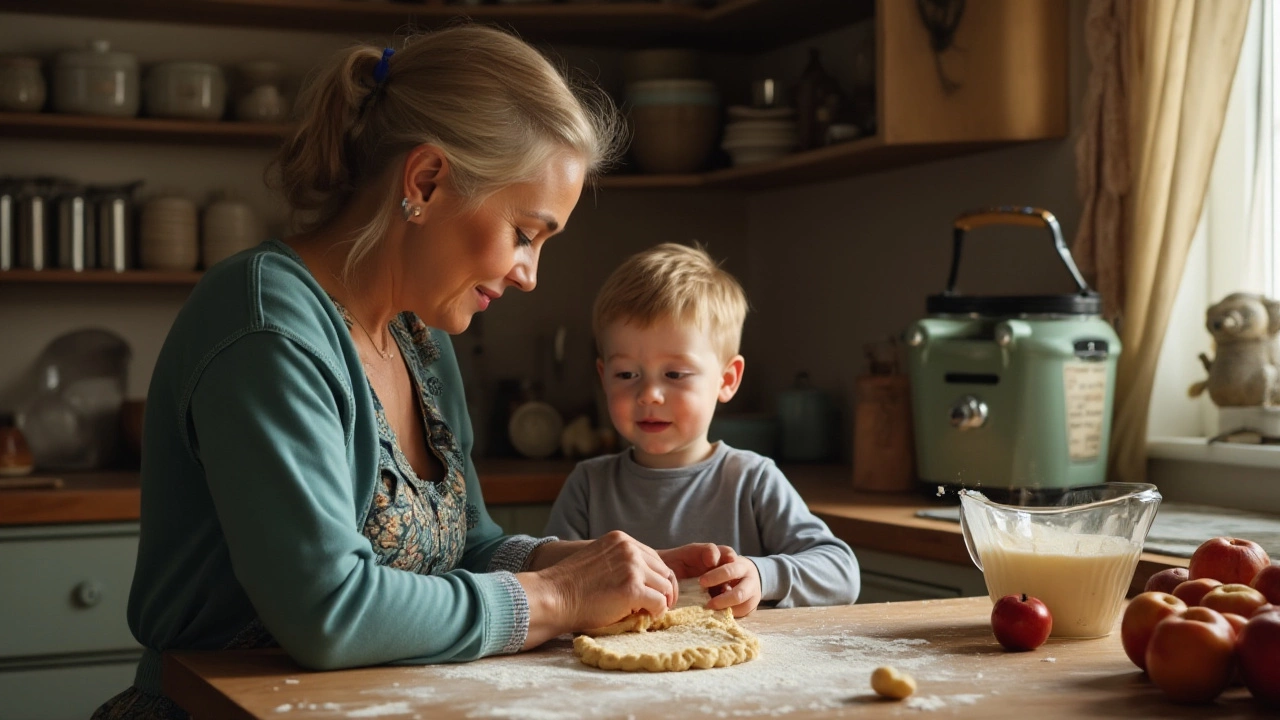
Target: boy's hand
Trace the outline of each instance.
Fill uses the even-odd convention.
[[[746,558],[738,556],[729,548],[727,554],[721,556],[722,564],[701,576],[700,581],[701,586],[707,589],[713,596],[706,607],[715,610],[731,608],[735,617],[744,617],[754,611],[760,602],[762,589],[758,570],[753,562]]]
[[[657,551],[659,556],[675,574],[677,579],[682,579],[699,577],[724,563],[726,555],[736,557],[732,548],[708,543],[692,543],[675,548]]]

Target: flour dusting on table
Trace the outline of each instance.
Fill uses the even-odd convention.
[[[881,639],[841,631],[825,634],[794,632],[758,633],[762,646],[760,658],[733,667],[672,673],[633,673],[597,670],[581,664],[563,640],[541,653],[460,664],[415,668],[395,687],[371,688],[362,693],[381,700],[408,699],[420,712],[437,703],[447,703],[473,718],[519,718],[523,720],[575,720],[579,718],[626,718],[642,707],[660,709],[668,705],[689,717],[724,718],[783,716],[799,711],[857,714],[871,694],[869,679],[874,668],[889,663],[913,673],[924,688],[932,681],[957,680],[962,676],[938,668],[937,658],[927,656],[929,642],[921,638]],[[933,710],[948,703],[975,704],[982,695],[936,697],[898,706],[905,710]],[[349,711],[347,717],[368,717]]]

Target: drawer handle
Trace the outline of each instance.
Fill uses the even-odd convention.
[[[85,608],[90,608],[95,606],[100,603],[103,598],[104,592],[101,584],[93,581],[85,581],[77,585],[73,591],[73,597],[78,605]]]

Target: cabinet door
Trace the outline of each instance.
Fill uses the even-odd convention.
[[[34,668],[0,668],[0,716],[8,720],[63,720],[88,718],[99,705],[133,684],[138,657],[121,657],[109,662]]]
[[[0,618],[4,619],[4,631],[0,633],[0,657],[29,657],[89,652],[133,650],[139,648],[127,625],[126,611],[137,551],[137,535],[108,535],[67,537],[35,537],[0,540],[0,577],[4,580],[0,594]]]
[[[972,565],[964,566],[863,549],[854,547],[861,568],[862,587],[857,603],[887,602],[987,595],[982,573]]]
[[[488,510],[493,520],[508,534],[523,534],[535,537],[541,537],[550,515],[551,504],[528,504],[526,505],[499,505],[489,506]]]

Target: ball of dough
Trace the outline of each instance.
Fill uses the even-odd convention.
[[[898,670],[891,666],[882,666],[873,671],[871,678],[871,685],[873,690],[881,696],[898,700],[904,699],[914,693],[917,687],[916,682],[911,676]]]

